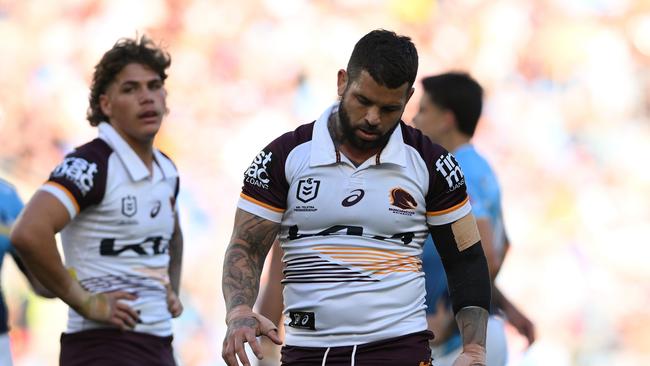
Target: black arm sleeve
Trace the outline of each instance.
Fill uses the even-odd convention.
[[[489,311],[490,307],[491,287],[487,261],[479,241],[463,251],[459,251],[452,231],[451,224],[436,226],[430,226],[429,228],[445,269],[452,306],[455,314],[461,309],[468,306],[479,306]]]

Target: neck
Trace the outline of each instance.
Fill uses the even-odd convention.
[[[458,132],[454,132],[441,141],[441,145],[447,150],[453,153],[456,150],[461,146],[470,142],[470,137],[464,134]]]
[[[136,154],[143,162],[149,171],[151,172],[153,167],[153,139],[148,139],[143,141],[135,139],[121,132],[120,130],[116,129],[118,133],[131,148]]]
[[[335,146],[335,148],[345,155],[355,166],[359,166],[368,159],[381,151],[381,147],[366,149],[361,149],[352,145],[349,141],[346,140],[342,132],[342,129],[340,125],[340,120],[338,112],[331,115],[328,121],[328,129]]]

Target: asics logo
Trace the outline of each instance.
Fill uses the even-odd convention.
[[[151,211],[150,213],[150,217],[153,218],[155,218],[158,214],[160,212],[161,206],[161,201],[157,200],[154,204],[154,206]]]
[[[352,193],[344,199],[341,203],[343,207],[349,207],[354,205],[360,201],[364,196],[365,194],[364,190],[360,189],[356,189],[350,192]]]

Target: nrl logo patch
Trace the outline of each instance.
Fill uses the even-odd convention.
[[[122,198],[122,214],[127,217],[130,217],[134,216],[137,212],[137,201],[135,196],[129,195],[127,196]]]
[[[296,198],[300,201],[304,203],[310,202],[317,197],[318,192],[320,184],[320,180],[315,180],[311,178],[299,181],[297,189]]]

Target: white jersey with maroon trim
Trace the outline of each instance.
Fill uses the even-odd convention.
[[[471,210],[465,188],[463,175],[453,156],[441,147],[432,143],[417,130],[399,122],[383,150],[357,167],[336,149],[327,128],[328,119],[338,108],[334,104],[318,120],[279,137],[258,154],[245,174],[244,185],[238,207],[261,217],[281,224],[280,239],[284,253],[284,295],[287,332],[286,344],[310,347],[332,347],[366,343],[426,330],[424,297],[425,289],[420,256],[429,225],[440,225],[450,223],[468,214]]]
[[[162,336],[172,335],[171,315],[167,309],[165,285],[169,283],[168,272],[169,257],[168,248],[174,229],[174,222],[179,184],[177,171],[172,161],[154,148],[153,173],[149,171],[142,161],[130,147],[108,123],[101,123],[98,127],[100,137],[80,147],[67,156],[52,172],[49,179],[40,189],[55,195],[67,209],[72,220],[61,232],[61,236],[66,266],[86,290],[95,293],[121,290],[137,294],[137,300],[127,302],[140,313],[141,323],[136,325],[135,331]],[[70,308],[67,333],[108,326],[84,318]]]

